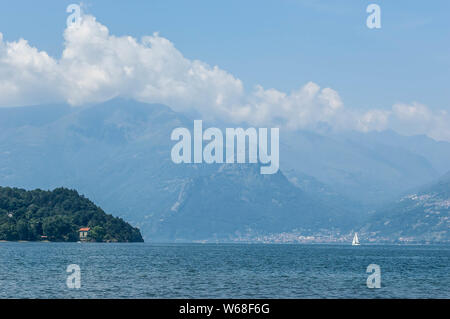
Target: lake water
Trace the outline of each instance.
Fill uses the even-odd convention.
[[[1,242],[0,247],[0,298],[7,298],[450,298],[450,245],[415,246],[373,245],[353,247],[349,245],[318,245],[204,244],[125,244],[25,243]],[[367,276],[366,269],[369,264],[378,264],[381,269],[381,289],[369,289],[366,285]],[[69,264],[78,264],[81,270],[81,289],[68,289],[66,282],[67,274],[66,269]]]

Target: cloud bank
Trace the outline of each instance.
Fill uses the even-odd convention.
[[[312,129],[324,124],[336,129],[350,129],[364,131],[392,129],[406,135],[425,134],[435,139],[450,141],[450,114],[446,111],[433,111],[424,105],[416,103],[394,105],[388,110],[375,109],[365,112],[345,108],[338,92],[330,88],[321,88],[318,84],[310,82],[290,93],[258,86],[249,92],[245,90],[242,81],[226,71],[197,60],[186,59],[169,40],[155,34],[144,37],[139,41],[129,36],[116,37],[110,34],[108,28],[89,15],[84,15],[80,24],[67,27],[64,33],[65,44],[61,59],[54,59],[45,52],[31,46],[24,40],[5,42],[0,32],[0,106],[14,106],[65,101],[74,106],[103,101],[119,96],[135,99],[142,102],[166,104],[176,111],[198,114],[205,120],[218,120],[262,126],[276,126],[292,129]]]

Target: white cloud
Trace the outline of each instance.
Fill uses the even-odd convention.
[[[274,89],[265,90],[259,85],[255,91],[248,96],[248,103],[246,106],[249,110],[249,115],[247,121],[252,124],[265,125],[267,124],[285,126],[292,129],[301,128],[314,128],[320,122],[325,122],[333,125],[342,103],[337,92],[329,88],[321,89],[316,83],[310,82],[301,88],[288,94]]]
[[[365,132],[374,130],[379,131],[390,129],[394,130],[404,135],[418,135],[423,134],[438,140],[450,141],[450,115],[446,110],[433,111],[423,104],[414,102],[410,104],[397,103],[389,110],[371,110],[357,117],[357,129]]]
[[[434,112],[424,105],[418,103],[414,103],[410,105],[402,104],[395,104],[392,109],[392,115],[390,121],[390,126],[401,133],[408,135],[425,134],[433,138],[440,140],[445,140],[450,141],[450,114],[444,110],[436,111]]]
[[[58,86],[59,69],[56,61],[50,57],[44,52],[30,46],[25,40],[21,39],[15,42],[3,42],[3,36],[0,32],[0,105],[5,106],[12,106],[28,104],[34,104],[36,100],[43,102],[50,101],[56,99],[61,99],[58,90],[54,91]]]
[[[169,40],[156,34],[144,37],[140,41],[128,36],[117,37],[110,34],[108,28],[98,22],[92,16],[84,15],[80,25],[69,26],[64,32],[65,46],[61,59],[55,59],[31,46],[23,39],[12,42],[4,42],[0,32],[0,106],[30,105],[47,102],[66,101],[74,106],[92,102],[99,102],[118,96],[128,97],[150,103],[163,103],[178,111],[200,114],[206,120],[220,119],[238,123],[247,122],[253,125],[275,125],[292,129],[305,128],[314,128],[322,122],[339,129],[355,129],[363,131],[393,129],[405,134],[426,134],[436,139],[450,140],[449,114],[444,111],[433,112],[425,106],[415,103],[411,105],[397,104],[390,110],[371,110],[363,114],[345,108],[338,92],[330,88],[321,88],[312,81],[288,94],[274,89],[268,89],[258,86],[251,92],[246,92],[242,81],[216,66],[212,67],[200,61],[186,59]]]
[[[392,112],[387,110],[370,110],[357,118],[357,129],[366,132],[374,130],[379,131],[384,130],[388,128],[389,119]]]

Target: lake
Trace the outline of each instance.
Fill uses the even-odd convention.
[[[321,245],[220,244],[156,244],[138,243],[134,244],[66,243],[30,243],[0,242],[0,298],[7,298],[450,298],[450,245],[431,245],[415,246],[393,245],[363,245],[355,247],[348,245]],[[367,276],[366,269],[369,264],[378,264],[381,270],[381,288],[369,289],[366,284]],[[81,289],[69,289],[65,281],[69,275],[66,271],[69,264],[79,265],[81,274]]]

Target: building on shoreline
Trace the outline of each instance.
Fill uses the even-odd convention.
[[[79,240],[82,241],[87,241],[88,236],[90,231],[90,228],[88,227],[83,227],[85,228],[80,228],[79,231]]]

